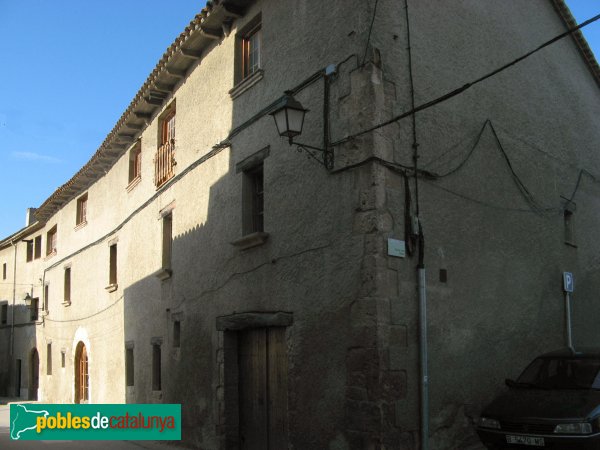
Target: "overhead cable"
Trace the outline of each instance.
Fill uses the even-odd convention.
[[[466,84],[437,98],[413,108],[377,125],[371,127],[357,133],[350,135],[331,143],[332,147],[341,144],[405,118],[411,115],[439,104],[456,96],[462,93],[473,86],[495,75],[520,62],[548,46],[584,27],[600,19],[600,14],[599,14],[545,42],[536,48],[488,73]]]

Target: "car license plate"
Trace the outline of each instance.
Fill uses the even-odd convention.
[[[511,435],[507,435],[506,438],[507,443],[512,444],[518,444],[534,446],[545,446],[544,439],[545,438],[529,436]]]

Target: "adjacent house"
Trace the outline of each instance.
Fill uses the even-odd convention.
[[[48,402],[135,403],[182,403],[184,443],[197,448],[418,449],[426,435],[431,449],[464,449],[474,442],[473,424],[484,405],[538,353],[566,345],[562,272],[574,273],[573,344],[590,346],[599,342],[600,245],[596,236],[600,223],[600,123],[600,69],[579,30],[488,77],[491,73],[576,25],[563,0],[495,1],[220,0],[210,2],[171,45],[91,160],[31,214],[25,227],[0,242],[3,281],[0,285],[0,393]]]

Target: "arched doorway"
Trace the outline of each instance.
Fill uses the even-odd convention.
[[[75,356],[75,403],[88,403],[89,399],[89,383],[88,360],[87,350],[84,343],[80,341],[77,345]]]
[[[28,400],[38,400],[39,376],[39,357],[37,349],[33,348],[30,353],[29,364],[29,372],[28,395]]]

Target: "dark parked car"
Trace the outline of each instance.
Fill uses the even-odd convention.
[[[600,348],[571,349],[567,348],[542,355],[535,359],[523,372],[516,381],[506,380],[509,390],[496,398],[483,412],[477,427],[477,431],[482,442],[489,449],[563,449],[568,450],[591,449],[600,450]]]

